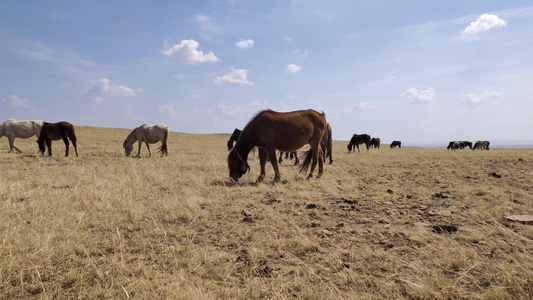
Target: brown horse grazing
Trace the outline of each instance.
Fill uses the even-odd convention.
[[[490,142],[488,141],[477,141],[474,145],[472,149],[473,150],[490,150],[489,148]]]
[[[394,141],[390,144],[390,148],[395,148],[397,146],[399,148],[401,148],[401,141]]]
[[[265,167],[267,155],[272,158],[276,158],[276,150],[287,152],[292,152],[298,150],[306,144],[310,144],[310,149],[307,151],[312,161],[311,170],[307,178],[309,179],[313,177],[313,173],[317,163],[319,164],[319,169],[317,178],[322,176],[323,170],[323,161],[319,159],[319,151],[321,138],[327,129],[327,124],[324,113],[321,114],[313,110],[305,110],[281,113],[270,110],[264,110],[255,115],[243,130],[235,146],[230,152],[227,159],[230,178],[236,182],[251,168],[247,162],[248,155],[252,148],[257,146],[259,149],[259,156],[261,168],[261,173],[257,179],[257,183],[263,181],[265,177]],[[274,182],[279,182],[281,177],[276,159],[270,159],[271,163],[275,173]],[[299,171],[303,172],[308,168],[309,164],[304,163]]]
[[[357,147],[358,151],[359,152],[360,152],[359,147],[359,145],[364,143],[366,146],[368,152],[370,145],[371,136],[367,134],[363,134],[359,135],[358,134],[354,134],[351,139],[348,145],[348,152],[351,152],[353,148],[353,152],[355,152],[355,147]]]
[[[376,149],[379,149],[380,147],[380,138],[372,138],[370,142],[370,147],[372,147]]]
[[[63,140],[65,144],[66,150],[65,156],[68,156],[69,152],[69,143],[68,139],[70,139],[75,149],[76,156],[78,156],[77,146],[76,141],[77,141],[74,130],[74,126],[67,122],[63,122],[53,123],[43,122],[39,137],[37,142],[39,146],[39,153],[44,156],[45,148],[45,143],[48,150],[48,156],[52,156],[52,150],[51,145],[53,140]]]

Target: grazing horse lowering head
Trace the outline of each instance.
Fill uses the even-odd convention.
[[[123,146],[125,150],[125,154],[128,158],[131,153],[133,149],[133,144],[128,144],[127,141],[124,141]]]
[[[248,163],[242,159],[241,155],[238,153],[236,148],[233,148],[230,152],[227,159],[228,163],[228,167],[230,171],[230,177],[232,181],[237,182],[238,182],[241,177],[246,173],[250,171],[250,167]]]

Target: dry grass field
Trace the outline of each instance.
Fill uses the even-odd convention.
[[[334,141],[334,165],[326,165],[323,179],[307,181],[288,160],[281,165],[282,183],[253,184],[259,173],[258,158],[250,158],[251,170],[236,187],[229,184],[226,143],[229,135],[198,135],[171,133],[169,140],[169,157],[161,158],[155,152],[151,159],[143,145],[142,158],[126,158],[121,144],[130,130],[76,126],[80,156],[64,157],[64,145],[60,140],[53,143],[54,157],[37,157],[35,138],[15,141],[24,154],[8,154],[7,138],[0,139],[0,298],[83,299],[364,299],[385,298],[430,299],[485,298],[494,299],[533,298],[533,226],[505,221],[505,216],[516,214],[533,214],[533,149],[493,149],[489,151],[457,151],[408,147],[391,150],[386,144],[379,150],[347,154],[346,142]],[[267,165],[267,182],[274,178],[272,167]],[[438,232],[440,227],[453,232]],[[488,176],[494,172],[502,177]]]

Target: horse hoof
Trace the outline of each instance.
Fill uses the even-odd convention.
[[[263,182],[264,178],[264,176],[259,176],[256,181],[256,183],[260,183]]]
[[[313,175],[309,175],[307,178],[307,180],[309,180],[313,178]]]

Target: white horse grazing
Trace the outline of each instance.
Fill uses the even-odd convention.
[[[138,141],[138,150],[137,157],[139,157],[141,148],[143,142],[145,143],[149,152],[149,157],[151,157],[151,153],[149,145],[160,141],[162,142],[162,146],[158,149],[162,156],[168,156],[167,141],[169,128],[164,124],[162,123],[151,126],[144,124],[136,128],[130,133],[126,139],[123,144],[125,151],[126,156],[130,155],[133,149],[133,144]]]
[[[43,121],[39,120],[28,120],[18,121],[14,119],[9,119],[0,125],[0,137],[5,136],[8,138],[10,147],[9,153],[13,152],[13,148],[19,153],[21,153],[21,150],[14,146],[15,137],[26,139],[31,137],[35,135],[38,139],[43,123]]]

